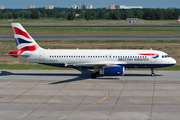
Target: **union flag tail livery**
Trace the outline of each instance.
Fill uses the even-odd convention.
[[[34,51],[38,49],[39,48],[40,48],[38,44],[35,41],[28,33],[21,25],[22,24],[16,23],[12,23],[12,25],[11,23],[12,27],[16,43],[18,51],[17,49],[17,51],[13,51],[8,54],[14,56],[12,57],[17,57],[21,55],[24,51]]]
[[[123,75],[124,73],[125,68],[150,68],[151,70],[151,76],[154,76],[155,74],[153,70],[155,68],[168,67],[176,64],[176,60],[171,57],[166,53],[161,51],[155,50],[139,50],[129,49],[123,50],[124,49],[113,50],[115,49],[110,50],[102,49],[101,50],[95,49],[97,50],[89,49],[52,49],[54,50],[49,49],[45,49],[41,48],[27,32],[19,23],[12,23],[12,26],[16,43],[17,47],[18,50],[16,51],[9,52],[9,56],[10,55],[14,57],[33,62],[46,65],[60,67],[64,67],[83,68],[94,69],[94,73],[92,73],[91,78],[95,78],[99,75],[113,75],[111,76],[119,75]]]

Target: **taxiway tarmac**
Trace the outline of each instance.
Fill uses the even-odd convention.
[[[126,71],[125,76],[104,76],[93,79],[90,78],[91,71],[83,71],[69,70],[65,71],[55,70],[2,70],[0,74],[0,120],[60,120],[58,119],[67,120],[162,120],[179,120],[180,116],[179,112],[180,110],[180,71],[156,71],[156,76],[151,78],[150,71]]]

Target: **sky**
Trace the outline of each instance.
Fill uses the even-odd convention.
[[[11,8],[15,9],[20,8],[24,9],[27,7],[25,6],[33,5],[37,7],[35,8],[44,7],[48,5],[53,5],[54,7],[67,8],[71,8],[71,5],[76,4],[76,5],[83,4],[89,4],[93,5],[93,8],[103,8],[107,7],[107,5],[111,4],[118,5],[135,6],[143,6],[143,8],[167,8],[171,7],[176,8],[180,8],[180,0],[0,0],[0,6],[4,6],[6,8]]]

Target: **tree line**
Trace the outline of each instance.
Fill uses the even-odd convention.
[[[125,10],[127,9],[121,9],[111,10],[103,8],[104,9],[77,9],[61,8],[57,8],[50,10],[42,8],[38,8],[34,9],[8,9],[0,10],[0,19],[31,19],[50,18],[55,18],[71,20],[77,19],[96,20],[122,20],[128,18],[137,18],[147,20],[177,20],[177,19],[180,14],[180,9],[172,8],[162,9],[156,8],[158,9],[131,9]]]

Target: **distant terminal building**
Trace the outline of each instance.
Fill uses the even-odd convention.
[[[1,8],[3,11],[4,7],[5,6],[0,6],[0,10]]]
[[[143,7],[141,6],[128,6],[122,5],[118,5],[118,8],[116,9],[143,9]]]
[[[46,6],[45,5],[45,9],[54,9],[54,6],[50,5]]]
[[[109,5],[108,4],[107,9],[143,9],[143,7],[141,6],[130,6],[120,5],[116,5],[110,4],[112,5]]]
[[[74,4],[70,7],[73,9],[77,9],[77,5]]]
[[[93,9],[93,5],[87,4],[83,4],[84,9]]]
[[[84,5],[79,4],[81,5],[75,5],[75,4],[70,7],[73,9],[93,9],[93,5],[87,4],[82,4]]]
[[[106,9],[116,9],[115,6],[116,5],[111,4],[109,5],[108,5]]]
[[[29,5],[31,6],[27,6],[26,9],[35,9],[35,6]]]

